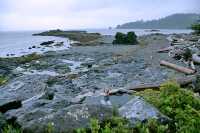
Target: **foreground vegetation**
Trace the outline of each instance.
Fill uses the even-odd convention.
[[[78,129],[77,128],[76,133],[164,133],[168,128],[168,126],[166,125],[162,125],[154,119],[149,120],[148,122],[143,124],[144,123],[139,123],[134,127],[132,127],[128,121],[129,120],[127,120],[123,118],[117,117],[113,117],[113,118],[106,120],[101,123],[99,123],[99,121],[95,119],[92,119],[90,123],[90,128],[86,129]]]
[[[163,84],[159,91],[148,90],[141,92],[137,94],[141,96],[147,101],[157,107],[160,111],[171,119],[170,123],[162,124],[157,121],[153,119],[145,123],[138,123],[135,127],[131,127],[130,123],[126,120],[122,118],[114,117],[112,119],[104,121],[105,122],[101,123],[100,124],[98,120],[93,120],[91,121],[91,125],[89,129],[79,129],[78,128],[77,133],[90,133],[88,132],[97,133],[199,133],[200,117],[200,99],[195,96],[194,97],[194,93],[188,90],[180,88],[180,86],[176,83],[172,82],[168,82],[168,83]]]
[[[200,101],[199,97],[195,96],[193,92],[189,90],[181,88],[177,83],[172,82],[168,82],[163,84],[159,91],[150,90],[146,90],[142,92],[138,92],[137,94],[143,97],[147,101],[152,104],[156,107],[164,114],[170,118],[170,121],[167,123],[161,123],[155,120],[156,119],[151,119],[144,123],[137,123],[134,127],[129,123],[127,119],[122,118],[117,115],[116,110],[114,114],[113,112],[113,117],[102,122],[96,119],[92,119],[90,123],[90,128],[84,128],[78,129],[74,132],[79,133],[199,133],[200,117]],[[3,130],[3,133],[20,133],[23,132],[19,129],[13,129],[10,125]],[[53,133],[53,127],[49,126],[46,131],[49,133]]]
[[[200,101],[199,97],[194,96],[194,94],[192,91],[180,88],[180,87],[177,83],[169,82],[165,84],[160,88],[160,91],[147,90],[143,92],[138,93],[145,98],[145,100],[157,107],[162,113],[166,115],[170,118],[172,119],[172,122],[167,126],[169,126],[169,130],[168,132],[187,133],[197,133],[199,132],[200,118]]]

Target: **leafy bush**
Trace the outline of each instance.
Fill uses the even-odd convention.
[[[155,91],[151,90],[145,91],[141,93],[138,94],[142,96],[146,99],[146,100],[156,106],[162,113],[166,115],[172,119],[172,123],[170,123],[169,128],[171,132],[184,133],[182,132],[189,133],[195,133],[199,132],[200,116],[200,99],[194,96],[194,93],[188,90],[180,88],[180,86],[176,83],[172,82],[168,82],[168,83],[163,84],[159,91],[157,91],[154,95]]]
[[[126,42],[129,44],[136,44],[137,42],[137,37],[135,33],[136,32],[128,32],[126,36]]]
[[[115,41],[114,39],[113,44],[121,44],[125,42],[126,38],[126,34],[118,32],[117,32],[115,36]]]
[[[159,123],[159,122],[154,119],[149,119],[147,123],[138,123],[134,129],[134,132],[137,133],[163,133],[170,132],[168,125],[163,125]]]
[[[188,60],[192,59],[192,53],[190,49],[188,48],[186,48],[183,54],[183,56],[184,60],[188,61]]]
[[[134,45],[138,43],[136,34],[134,33],[136,32],[129,32],[126,34],[118,32],[117,32],[115,36],[115,41],[114,39],[113,44],[130,44]]]
[[[197,24],[193,24],[191,27],[191,29],[195,31],[196,34],[200,34],[200,23],[195,23]]]

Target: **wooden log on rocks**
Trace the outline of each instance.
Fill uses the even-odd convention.
[[[195,72],[196,71],[185,67],[179,66],[175,64],[173,64],[169,62],[163,60],[163,61],[160,62],[160,65],[165,66],[167,67],[175,70],[186,74],[194,74]]]
[[[165,83],[163,82],[164,83],[150,84],[144,84],[136,86],[132,88],[129,88],[129,90],[136,91],[143,91],[149,89],[155,90],[159,90],[161,86],[161,84]],[[196,80],[196,77],[194,76],[186,76],[188,77],[178,78],[174,80],[179,84],[181,85],[179,86],[185,86],[192,83],[192,82]]]
[[[147,89],[158,90],[159,90],[159,89],[161,85],[160,83],[156,84],[144,84],[136,86],[132,88],[129,88],[129,90],[139,91],[143,91]]]
[[[146,90],[150,89],[155,90],[159,90],[161,86],[164,82],[160,83],[148,84],[143,84],[136,86],[135,86],[131,88],[131,87],[127,89],[120,89],[122,88],[118,89],[110,90],[109,92],[109,96],[113,95],[124,94],[124,93],[128,94],[132,94],[132,93]],[[196,76],[194,74],[193,76],[189,76],[185,77],[177,78],[175,80],[179,85],[183,87],[192,83],[196,80]]]
[[[171,47],[168,47],[157,50],[158,53],[163,53],[168,52],[174,48],[170,46]]]

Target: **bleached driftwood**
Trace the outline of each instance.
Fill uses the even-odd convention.
[[[195,66],[193,61],[190,62],[190,67],[194,70],[196,70]]]
[[[175,70],[186,74],[194,74],[195,72],[196,71],[185,67],[179,66],[175,64],[173,64],[169,62],[163,60],[163,61],[160,62],[160,65],[165,66],[167,67]]]
[[[200,56],[196,54],[193,54],[192,56],[192,60],[196,63],[200,64]]]

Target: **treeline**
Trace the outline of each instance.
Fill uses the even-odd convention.
[[[118,27],[116,28],[123,29],[186,29],[190,28],[191,25],[196,22],[200,19],[200,14],[175,14],[173,15],[167,16],[167,17],[156,20],[146,21],[141,21],[131,22],[116,26]]]

